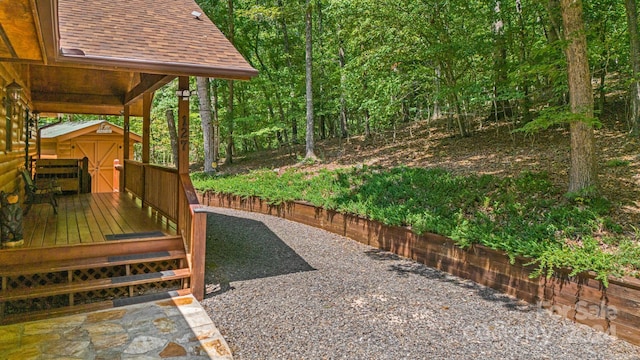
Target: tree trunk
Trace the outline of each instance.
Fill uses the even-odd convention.
[[[340,45],[338,53],[339,55],[339,61],[341,73],[341,77],[340,80],[341,84],[340,103],[340,123],[341,137],[346,138],[350,135],[348,134],[347,121],[347,114],[345,90],[346,74],[345,66],[346,66],[344,49],[342,45],[342,40],[340,40]]]
[[[562,20],[561,13],[560,0],[548,0],[547,5],[547,11],[549,15],[549,30],[547,35],[549,44],[552,44],[562,39]]]
[[[212,117],[210,93],[210,82],[209,78],[203,77],[198,77],[196,78],[199,103],[199,109],[201,120],[201,125],[203,133],[204,161],[204,172],[210,172],[214,170],[213,163],[214,162],[213,155],[213,134]]]
[[[312,160],[316,158],[314,151],[314,114],[313,99],[312,76],[312,65],[313,61],[312,52],[312,7],[309,0],[306,0],[305,27],[305,32],[306,54],[305,58],[306,76],[306,152],[305,159],[310,159]]]
[[[318,64],[318,75],[316,78],[316,82],[319,89],[316,105],[320,114],[319,117],[319,123],[320,137],[322,140],[326,139],[326,128],[325,113],[326,115],[324,95],[325,91],[325,71],[322,60]],[[317,28],[316,33],[318,46],[317,48],[320,53],[320,59],[324,48],[323,41],[323,17],[321,0],[315,0],[315,8],[317,12]]]
[[[562,0],[561,3],[564,33],[567,43],[565,51],[567,62],[567,69],[571,111],[587,119],[592,119],[594,102],[588,63],[586,38],[583,17],[583,8],[581,0]],[[597,191],[597,171],[595,159],[594,133],[592,125],[585,121],[577,120],[570,123],[571,143],[571,164],[569,178],[569,192]]]
[[[233,161],[233,151],[234,145],[233,141],[234,121],[234,80],[228,80],[228,89],[227,116],[228,128],[225,160],[224,164],[229,166]],[[233,0],[228,0],[229,33],[228,36],[229,41],[233,44],[234,42],[234,17]]]
[[[365,109],[364,113],[365,121],[365,137],[370,139],[371,135],[370,120],[370,116],[369,111]]]
[[[497,122],[511,116],[511,108],[508,100],[502,97],[503,89],[507,87],[508,80],[507,73],[507,50],[504,29],[504,21],[503,23],[500,7],[500,1],[497,1],[494,10],[496,17],[493,25],[493,29],[495,38],[494,49],[494,95],[493,108],[489,114],[487,120],[494,118]]]
[[[557,44],[564,40],[564,36],[562,26],[562,10],[560,4],[560,0],[548,0],[547,4],[546,4],[549,17],[549,29],[546,33],[547,35],[548,45],[552,48],[553,59],[550,60],[554,62],[552,73],[559,73],[564,71],[559,65],[555,63],[555,55],[560,59],[563,55],[560,51],[561,45]],[[544,91],[548,96],[550,102],[559,106],[566,105],[567,99],[567,93],[556,94],[554,86],[554,81],[555,75],[548,74]]]
[[[637,11],[636,0],[625,0],[625,4],[627,17],[628,30],[630,42],[630,58],[632,67],[633,79],[631,87],[631,109],[629,121],[633,136],[640,136],[640,70],[640,38],[638,33],[637,18]]]
[[[228,124],[226,151],[224,165],[232,164],[233,160],[233,152],[234,144],[233,140],[234,122],[234,81],[229,79],[228,84],[228,89],[227,116],[227,126]]]
[[[287,65],[290,71],[293,69],[293,65],[292,60],[293,56],[289,40],[287,24],[285,18],[281,17],[280,25],[283,35],[283,41],[284,51],[286,55]],[[296,117],[292,117],[291,122],[291,142],[294,144],[298,144],[298,134],[297,121]],[[280,10],[284,12],[284,6],[282,0],[278,0],[277,4]],[[280,110],[282,117],[284,120],[284,112],[282,108],[282,104],[279,102]],[[287,136],[285,130],[285,139]]]
[[[517,0],[517,7],[518,17],[520,28],[520,63],[525,63],[528,61],[526,28],[524,19],[523,14],[522,4],[520,0]],[[531,108],[531,102],[529,96],[529,81],[526,75],[523,79],[521,86],[522,86],[524,96],[521,102],[522,108],[522,115],[524,123],[527,123],[533,120],[530,110]]]
[[[220,138],[219,115],[219,109],[218,86],[218,82],[214,80],[212,88],[211,100],[213,112],[212,133],[212,148],[213,162],[217,163],[220,157],[219,154]]]
[[[172,155],[172,163],[177,165],[178,155],[178,138],[173,109],[168,109],[166,112],[166,119],[169,132],[171,145]]]
[[[435,94],[434,98],[433,111],[431,119],[435,120],[440,118],[442,114],[441,113],[440,104],[439,106],[440,88],[440,82],[441,74],[440,67],[436,65],[435,70]]]

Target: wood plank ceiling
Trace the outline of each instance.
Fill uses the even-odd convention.
[[[43,63],[43,57],[41,44],[30,0],[13,0],[9,1],[0,1],[0,61],[22,61]]]

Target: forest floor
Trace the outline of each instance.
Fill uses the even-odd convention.
[[[357,165],[392,167],[401,165],[427,168],[434,167],[443,168],[458,174],[489,174],[502,177],[515,176],[524,171],[546,172],[552,182],[561,189],[568,187],[568,172],[570,164],[570,141],[568,127],[556,127],[531,135],[513,131],[514,125],[508,122],[474,122],[471,136],[464,138],[453,135],[453,130],[448,129],[446,120],[430,121],[425,120],[406,123],[398,127],[395,133],[391,130],[376,134],[372,137],[354,136],[343,140],[337,139],[319,140],[316,144],[316,154],[321,161],[314,165],[301,165],[300,160],[304,153],[304,144],[273,150],[252,153],[234,158],[233,164],[219,168],[224,173],[244,173],[254,169],[268,168],[283,171],[291,167],[304,168],[307,172],[324,168],[332,169]],[[618,109],[608,113],[603,120],[603,126],[595,131],[596,147],[599,170],[600,194],[614,204],[611,216],[613,221],[623,226],[625,230],[635,233],[640,226],[640,139],[629,136],[626,122]]]

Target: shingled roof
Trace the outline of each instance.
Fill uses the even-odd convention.
[[[247,78],[255,76],[257,72],[239,53],[214,24],[204,15],[196,17],[191,12],[203,12],[193,0],[58,0],[59,38],[60,56],[59,60],[104,65],[122,66],[131,68],[144,67],[147,71],[154,70],[159,73],[172,74],[186,73],[205,76],[213,72],[235,78]]]

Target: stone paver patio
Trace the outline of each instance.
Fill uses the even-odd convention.
[[[81,359],[85,360],[110,359],[232,359],[232,355],[226,342],[198,301],[192,295],[188,295],[145,303],[120,307],[101,311],[4,326],[0,326],[0,359]]]

